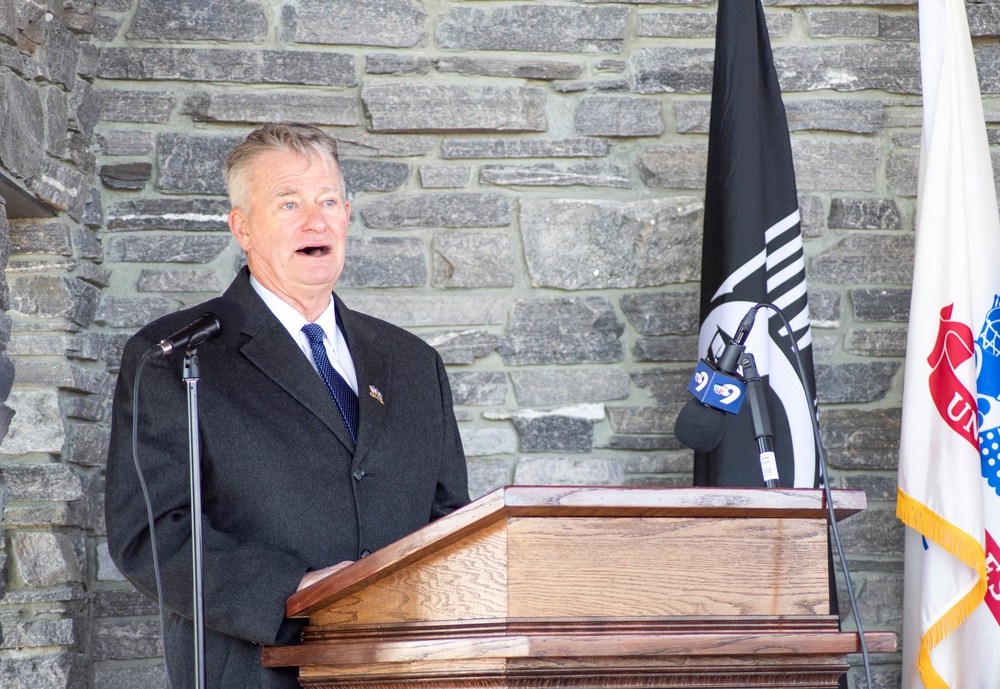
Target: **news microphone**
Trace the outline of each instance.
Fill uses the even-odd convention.
[[[202,304],[203,313],[188,325],[173,334],[148,350],[144,357],[165,356],[178,349],[192,349],[211,339],[218,337],[225,343],[234,342],[245,321],[245,314],[239,303],[228,297],[218,297]]]
[[[708,452],[718,446],[724,436],[729,414],[738,414],[746,395],[745,382],[735,373],[745,349],[745,342],[753,326],[757,310],[763,306],[759,304],[752,307],[741,321],[732,340],[727,344],[717,363],[713,365],[704,359],[700,359],[687,389],[695,398],[684,405],[675,422],[674,434],[678,441],[697,452]]]

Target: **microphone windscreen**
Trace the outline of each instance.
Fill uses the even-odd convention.
[[[219,342],[226,344],[234,344],[245,322],[245,314],[241,305],[232,298],[221,296],[208,301],[203,304],[204,313],[213,315],[218,321],[220,325]]]
[[[706,405],[695,399],[691,399],[684,406],[679,413],[675,423],[674,435],[681,443],[697,452],[707,452],[716,448],[721,442],[724,435],[729,415],[725,412]]]

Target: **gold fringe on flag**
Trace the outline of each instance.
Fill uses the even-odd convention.
[[[949,689],[945,681],[931,665],[930,651],[960,625],[983,602],[987,587],[985,548],[979,541],[946,520],[923,504],[897,488],[897,516],[902,522],[942,548],[978,574],[978,583],[953,606],[934,622],[921,638],[917,662],[917,667],[927,689]]]

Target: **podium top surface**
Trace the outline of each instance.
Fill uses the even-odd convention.
[[[367,585],[502,519],[513,517],[652,517],[744,519],[755,518],[828,519],[828,510],[823,491],[815,489],[678,488],[548,486],[508,486],[496,490],[308,587],[292,595],[285,604],[288,617],[305,617],[331,601],[354,593]],[[837,521],[866,509],[864,491],[835,489],[832,493],[834,513]]]

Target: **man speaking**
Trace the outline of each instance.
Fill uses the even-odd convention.
[[[349,212],[335,141],[316,127],[293,123],[263,125],[235,147],[226,160],[226,177],[232,206],[228,225],[247,256],[247,264],[225,292],[246,314],[240,333],[201,346],[199,388],[206,667],[208,688],[298,688],[295,670],[262,668],[260,647],[298,642],[300,622],[284,619],[285,599],[296,591],[468,502],[466,466],[443,362],[434,350],[418,338],[383,321],[349,310],[332,291],[344,265]],[[180,354],[151,359],[142,372],[138,403],[138,460],[149,489],[168,621],[164,640],[174,689],[194,685],[192,569],[187,398]],[[156,597],[148,519],[132,453],[133,381],[143,354],[205,312],[197,307],[161,318],[142,329],[126,345],[114,401],[111,443],[106,474],[106,517],[109,551],[118,568],[141,592]]]

